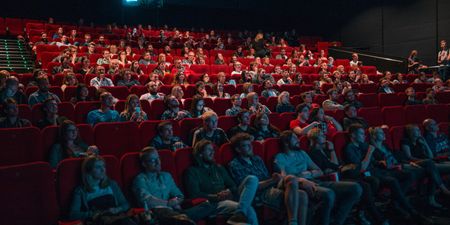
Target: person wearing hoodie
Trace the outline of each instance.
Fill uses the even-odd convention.
[[[257,225],[258,221],[256,213],[252,205],[258,186],[259,181],[257,177],[253,175],[246,176],[241,183],[237,185],[230,176],[225,168],[214,161],[214,149],[213,144],[210,140],[202,139],[194,145],[193,153],[194,163],[186,172],[184,178],[188,195],[191,198],[207,198],[216,208],[216,214],[233,215],[228,219],[227,223],[232,224],[237,224],[248,223],[253,225]]]

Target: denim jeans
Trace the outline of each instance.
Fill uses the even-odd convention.
[[[239,197],[238,202],[229,200],[218,202],[217,209],[217,214],[232,214],[236,212],[241,212],[246,215],[250,224],[254,225],[258,225],[257,215],[252,205],[253,200],[255,196],[259,183],[257,176],[249,175],[243,180],[238,189],[239,193]]]
[[[355,204],[359,202],[362,194],[362,188],[357,182],[351,182],[344,181],[340,182],[324,182],[320,184],[323,187],[330,189],[334,192],[335,202],[333,224],[340,225],[344,224],[345,221],[352,209]]]

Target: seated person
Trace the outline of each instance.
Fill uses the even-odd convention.
[[[111,59],[111,55],[109,51],[110,50],[104,50],[103,52],[103,56],[102,58],[98,58],[97,63],[97,65],[110,64]]]
[[[176,98],[176,97],[172,95],[165,96],[164,101],[164,102],[166,106],[166,109],[161,116],[161,120],[172,120],[170,119],[176,120],[180,120],[186,118],[190,118],[192,117],[190,113],[188,111],[184,110],[180,110],[179,102]]]
[[[344,149],[344,161],[348,164],[355,164],[357,169],[359,169],[360,173],[367,177],[374,177],[379,180],[380,184],[389,188],[392,194],[392,199],[399,207],[398,213],[401,213],[406,219],[414,219],[421,222],[426,222],[426,224],[431,224],[431,221],[427,218],[419,213],[411,204],[406,197],[405,193],[411,185],[413,181],[413,173],[402,170],[388,170],[377,167],[377,161],[374,156],[374,152],[377,151],[375,147],[367,143],[365,139],[365,131],[360,125],[357,124],[350,126],[349,131],[350,141]]]
[[[228,99],[230,98],[230,94],[225,92],[224,87],[225,86],[221,83],[217,83],[217,84],[212,86],[213,90],[213,96],[217,98],[224,98]]]
[[[139,64],[147,66],[150,64],[156,64],[156,62],[151,59],[151,55],[150,52],[145,52],[143,56],[139,61]]]
[[[343,105],[352,105],[357,109],[363,107],[363,103],[357,100],[355,95],[355,91],[351,89],[350,89],[344,92],[344,101]]]
[[[422,104],[422,101],[417,99],[415,91],[413,87],[408,87],[405,91],[407,98],[404,103],[406,105],[413,105]]]
[[[311,200],[320,202],[321,206],[315,214],[320,222],[313,224],[329,224],[332,219],[334,219],[334,224],[338,224],[343,225],[354,204],[358,203],[362,192],[361,188],[357,183],[351,182],[321,182],[316,179],[324,174],[322,171],[311,159],[306,152],[300,149],[298,139],[294,132],[289,130],[281,133],[280,138],[280,152],[275,155],[274,164],[274,170],[284,175],[292,175],[297,177],[300,189],[305,190]],[[334,218],[331,218],[331,211],[333,210],[335,198],[339,200],[335,209]]]
[[[346,131],[348,131],[349,127],[353,124],[359,124],[365,129],[369,128],[368,127],[367,121],[362,117],[358,117],[357,114],[357,108],[353,105],[345,105],[344,110],[345,116],[343,120],[343,129]]]
[[[28,100],[26,95],[19,88],[19,81],[17,77],[12,76],[6,79],[4,88],[0,88],[0,104],[4,102],[8,98],[13,98],[16,102],[18,104],[28,104]]]
[[[139,154],[140,161],[143,168],[142,172],[137,175],[133,182],[132,189],[139,206],[152,210],[153,214],[157,219],[160,224],[168,225],[177,224],[190,224],[194,225],[196,221],[204,218],[213,213],[214,208],[209,202],[205,202],[199,205],[186,209],[182,209],[181,205],[184,199],[184,195],[176,185],[170,173],[161,171],[161,161],[159,157],[158,152],[154,147],[145,147]]]
[[[381,127],[376,127],[372,128],[369,128],[370,140],[372,145],[376,148],[374,154],[373,152],[373,157],[379,162],[378,166],[384,169],[402,168],[402,170],[412,173],[416,175],[415,179],[422,178],[428,178],[428,202],[431,207],[438,208],[443,208],[435,199],[436,191],[436,187],[439,187],[443,194],[449,196],[450,192],[444,184],[442,180],[438,170],[435,164],[432,160],[427,159],[413,162],[412,160],[409,164],[401,165],[387,145],[385,143],[385,133]]]
[[[312,122],[316,122],[320,123],[318,127],[325,133],[328,138],[332,138],[335,133],[341,131],[343,131],[343,129],[339,122],[331,116],[325,115],[323,108],[316,108],[312,110],[310,117],[310,121]]]
[[[268,79],[263,82],[263,86],[264,90],[261,93],[262,96],[266,98],[266,99],[270,97],[274,97],[278,96],[279,92],[275,89],[273,88],[273,84],[271,80]]]
[[[120,187],[115,181],[108,178],[106,174],[106,168],[104,159],[98,156],[87,156],[84,160],[81,166],[82,183],[74,191],[68,219],[73,220],[92,221],[96,224],[100,224],[103,217],[106,221],[110,216],[126,213],[130,208],[129,204],[123,194]],[[132,224],[131,217],[123,217],[114,222],[118,224]]]
[[[242,93],[240,95],[241,100],[242,98],[246,98],[249,93],[253,92],[254,88],[253,90],[253,84],[249,82],[247,82],[243,84],[242,89]]]
[[[28,103],[30,107],[36,104],[41,103],[50,98],[54,98],[57,103],[60,103],[61,101],[57,95],[50,92],[49,89],[50,86],[49,83],[47,76],[44,75],[37,78],[38,90],[31,94],[30,95],[28,99]]]
[[[89,90],[87,86],[83,83],[79,83],[77,86],[76,92],[76,96],[71,98],[70,101],[74,105],[79,102],[91,101],[93,100],[89,95]]]
[[[262,112],[270,114],[271,112],[268,108],[268,107],[264,105],[259,102],[258,94],[255,92],[251,92],[246,96],[247,100],[248,110],[252,113],[250,114],[254,114]]]
[[[191,104],[190,113],[193,119],[194,118],[199,118],[204,114],[202,113],[209,111],[213,111],[208,107],[204,106],[205,102],[202,96],[200,95],[194,95]]]
[[[93,126],[98,123],[101,122],[117,122],[120,120],[120,116],[118,112],[116,110],[112,109],[114,102],[114,97],[108,92],[102,92],[100,96],[101,105],[99,109],[96,109],[89,112],[87,116],[87,123]]]
[[[83,141],[79,135],[77,127],[76,128],[75,123],[69,120],[66,120],[61,123],[59,127],[58,137],[58,141],[52,145],[49,157],[49,162],[51,167],[56,168],[59,162],[67,158],[74,158],[83,157],[95,154],[96,156],[99,152],[98,148],[94,144],[93,146],[89,146]]]
[[[239,95],[240,94],[234,94],[231,98],[232,107],[231,108],[226,110],[225,115],[228,116],[236,116],[241,110],[241,99]]]
[[[361,201],[359,205],[359,212],[358,214],[361,224],[370,224],[370,221],[364,216],[364,212],[368,212],[371,217],[376,221],[376,224],[389,225],[387,220],[377,208],[375,204],[374,191],[378,191],[378,186],[375,182],[371,182],[359,176],[359,173],[355,176],[350,172],[355,170],[355,166],[351,164],[347,165],[342,165],[340,164],[332,142],[326,140],[326,137],[322,131],[318,128],[314,128],[309,131],[307,136],[310,144],[310,151],[307,152],[315,164],[316,163],[325,174],[338,173],[343,179],[356,182],[361,185],[363,191]]]
[[[291,78],[290,79],[290,75],[289,71],[283,71],[282,74],[282,78],[281,78],[277,81],[277,85],[279,86],[287,84],[292,84],[293,82]],[[301,75],[300,76],[301,78]]]
[[[141,122],[147,120],[148,120],[146,113],[143,111],[140,105],[139,97],[138,96],[134,94],[130,94],[127,98],[125,105],[125,109],[120,114],[120,121],[124,121]]]
[[[425,94],[426,92],[426,97],[422,100],[423,104],[439,104],[438,99],[437,101],[435,94],[436,96],[435,90],[434,90],[431,88],[427,88]]]
[[[209,96],[206,90],[205,85],[208,85],[206,84],[202,81],[199,81],[195,83],[195,95],[199,95],[205,98],[209,97]]]
[[[58,104],[55,99],[48,98],[50,99],[45,100],[42,105],[42,111],[44,114],[44,118],[43,118],[37,122],[37,127],[41,129],[46,128],[44,127],[50,126],[61,125],[64,120],[67,120],[67,118],[63,116],[59,116],[58,113]]]
[[[329,99],[323,101],[322,106],[324,110],[343,110],[344,108],[344,106],[338,103],[338,92],[336,89],[332,88],[333,89],[328,90],[327,95],[328,93]]]
[[[114,85],[111,79],[107,78],[105,74],[105,68],[102,66],[97,66],[96,69],[96,74],[97,76],[91,79],[90,82],[90,86],[93,86],[97,88],[97,89],[101,87],[108,86],[114,86]]]
[[[308,124],[310,115],[310,109],[308,105],[309,104],[304,103],[297,105],[296,110],[297,118],[291,121],[290,122],[290,128],[295,134],[299,136],[307,134],[309,130],[320,125],[320,123],[316,121],[313,122]]]
[[[179,85],[174,85],[176,86],[173,86],[171,91],[171,95],[175,96],[175,97],[179,102],[184,104],[184,100],[185,101],[183,88]]]
[[[254,198],[258,187],[258,178],[252,175],[246,177],[238,187],[232,179],[224,167],[218,164],[214,160],[214,150],[213,143],[208,140],[201,140],[195,143],[193,153],[194,161],[194,165],[187,169],[185,173],[184,179],[187,192],[190,198],[207,198],[212,204],[217,206],[217,214],[233,215],[227,222],[232,224],[247,223],[254,225],[258,224],[257,216],[252,204]]]
[[[255,118],[253,122],[253,125],[256,130],[255,136],[255,140],[261,140],[259,141],[269,138],[275,138],[279,137],[279,133],[280,133],[279,129],[271,124],[269,118],[268,114],[264,113],[258,113]]]
[[[380,82],[380,86],[378,90],[378,93],[384,93],[391,94],[396,92],[390,87],[390,83],[389,81],[385,79],[381,79]]]
[[[5,113],[5,117],[0,118],[0,128],[14,128],[29,127],[33,126],[29,120],[20,118],[19,115],[19,111],[17,103],[14,99],[10,98],[7,98],[3,103],[3,112]]]
[[[157,135],[150,141],[149,146],[156,148],[158,150],[168,149],[169,150],[174,151],[181,148],[187,147],[179,137],[173,135],[173,126],[171,122],[167,121],[162,121],[164,122],[159,123],[157,127]]]
[[[278,209],[278,211],[288,211],[287,216],[288,223],[291,225],[298,224],[306,225],[308,206],[308,196],[305,191],[299,190],[297,178],[289,175],[284,177],[278,173],[274,173],[270,175],[262,159],[253,153],[252,144],[253,137],[244,133],[239,133],[230,140],[236,156],[228,165],[231,176],[236,183],[240,184],[250,175],[256,176],[259,180],[257,195],[258,197],[254,199],[256,204],[262,204],[272,208]]]
[[[202,116],[203,123],[202,127],[196,130],[193,135],[192,146],[193,146],[198,142],[201,140],[205,139],[212,142],[212,143],[218,147],[224,144],[229,142],[229,140],[223,129],[217,127],[218,118],[217,114],[212,111],[207,111],[209,112],[205,112]]]
[[[239,122],[237,126],[235,126],[228,130],[228,138],[231,139],[232,137],[238,133],[246,133],[250,135],[255,139],[256,132],[255,127],[254,129],[251,125],[250,114],[249,110],[243,109],[238,113],[237,117],[238,121]]]
[[[314,93],[312,91],[308,91],[303,93],[302,92],[301,97],[303,101],[303,103],[307,104],[309,108],[316,108],[320,107],[320,105],[316,103],[313,103],[313,97]]]
[[[285,91],[283,91],[278,97],[278,103],[275,110],[277,113],[290,112],[295,112],[295,108],[290,102],[290,96],[289,92]]]
[[[122,69],[121,71],[120,69],[119,76],[120,76],[118,81],[117,82],[117,86],[125,86],[129,88],[132,86],[142,85],[140,83],[140,82],[132,77],[133,73],[128,69]]]
[[[67,87],[70,86],[76,86],[78,85],[78,81],[75,75],[75,73],[71,72],[69,72],[64,76],[63,83],[61,86],[61,90],[64,92]]]
[[[430,148],[432,152],[434,157],[447,157],[447,160],[450,160],[450,146],[448,137],[443,133],[439,133],[439,127],[435,120],[431,119],[432,118],[428,118],[423,121],[423,125],[425,132],[424,139],[425,137],[426,142]]]
[[[158,86],[154,81],[150,81],[150,82],[146,84],[146,88],[147,86],[148,93],[141,95],[140,100],[147,100],[150,104],[153,100],[158,99],[163,100],[165,95],[164,94],[164,93],[157,92],[158,88]]]

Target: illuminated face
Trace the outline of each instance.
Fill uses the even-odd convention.
[[[68,125],[67,130],[66,128],[65,139],[71,141],[77,140],[76,139],[78,135],[78,130],[75,125]]]
[[[213,163],[214,161],[214,155],[215,151],[212,145],[210,144],[209,144],[205,146],[200,156],[204,162]]]
[[[93,169],[90,174],[94,179],[101,180],[105,178],[106,176],[106,169],[104,161],[98,160],[94,163],[94,165]]]
[[[250,140],[245,140],[240,142],[238,147],[236,149],[239,154],[240,155],[244,157],[248,157],[253,156],[253,151],[252,144]]]
[[[206,129],[210,131],[211,131],[217,128],[218,120],[216,116],[211,116],[211,117],[205,120],[204,123]]]
[[[145,155],[142,160],[142,166],[149,172],[157,172],[161,171],[161,162],[157,151],[151,151],[150,153]]]
[[[173,137],[173,126],[171,125],[167,125],[163,127],[160,132],[160,136],[165,140],[169,140],[170,139]]]

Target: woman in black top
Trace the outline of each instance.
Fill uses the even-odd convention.
[[[263,140],[269,138],[274,138],[279,137],[280,132],[279,129],[274,126],[270,124],[270,122],[268,114],[264,113],[257,113],[255,118],[253,122],[253,125],[256,130],[255,137],[256,140]]]

